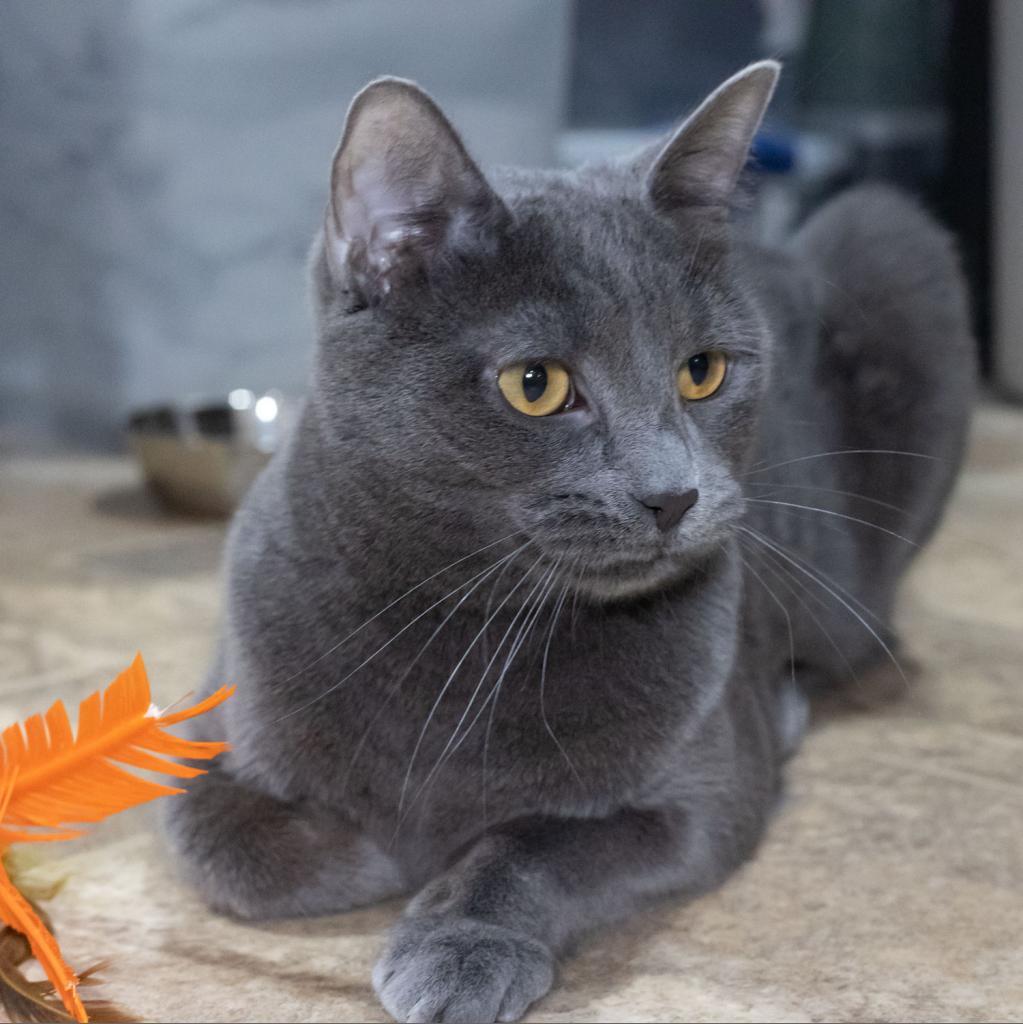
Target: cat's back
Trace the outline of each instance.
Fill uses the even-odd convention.
[[[786,247],[809,286],[813,314],[819,321],[820,347],[817,380],[836,397],[843,412],[839,441],[843,446],[914,451],[938,459],[945,469],[930,473],[932,502],[939,502],[948,491],[962,456],[976,385],[976,345],[972,333],[967,289],[954,239],[919,203],[891,187],[868,184],[842,193],[812,214]],[[899,474],[892,456],[889,472],[894,486]],[[924,515],[926,533],[934,516]]]
[[[813,213],[774,259],[760,256],[758,279],[775,343],[755,463],[747,475],[747,522],[756,537],[768,583],[791,574],[827,605],[820,627],[792,618],[797,659],[833,679],[847,672],[826,649],[832,645],[845,662],[860,667],[884,655],[882,638],[851,601],[870,610],[883,635],[887,633],[898,584],[911,559],[938,525],[962,459],[975,388],[976,358],[965,285],[953,239],[918,203],[890,188],[872,185],[845,191]],[[789,621],[775,623],[787,635]]]
[[[967,290],[953,236],[915,200],[888,185],[870,184],[846,190],[813,213],[794,235],[786,247],[812,282],[821,308],[834,320],[864,320],[870,310],[875,317],[888,313],[916,323],[924,320],[951,345],[972,353],[972,341],[967,330],[968,312]]]

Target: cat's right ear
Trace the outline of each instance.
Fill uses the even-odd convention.
[[[439,265],[482,258],[496,251],[497,240],[508,213],[468,154],[458,136],[434,101],[413,82],[387,77],[369,84],[354,99],[332,164],[330,200],[326,217],[325,240],[328,265],[337,284],[363,304],[376,304],[395,290],[423,285]]]
[[[769,103],[780,73],[780,65],[771,59],[751,64],[719,86],[677,130],[665,144],[642,155],[635,166],[645,177],[645,189],[656,210],[669,216],[699,217],[720,220],[727,215],[730,199],[747,159],[753,138]]]

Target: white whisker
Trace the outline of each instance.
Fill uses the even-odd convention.
[[[553,611],[542,660],[539,697],[542,723],[581,787],[583,783],[581,777],[575,766],[561,742],[557,737],[547,717],[545,705],[545,687],[548,661],[551,643],[557,621],[566,599],[571,585],[570,581],[566,581]]]
[[[857,607],[859,611],[871,619],[881,628],[886,628],[886,623],[877,613],[826,572],[808,559],[776,539],[759,534],[762,539],[771,543],[773,547],[779,554],[783,552],[801,563],[805,568],[830,585]],[[815,596],[819,605],[826,610],[828,606],[823,600]]]
[[[776,579],[799,604],[836,653],[848,670],[853,681],[858,683],[859,679],[855,669],[844,652],[829,631],[803,598],[793,587],[798,587],[800,591],[827,612],[832,610],[819,595],[809,589],[807,584],[794,575],[791,570],[775,555],[765,547],[755,548],[751,546],[745,549],[760,557],[762,566]]]
[[[428,583],[466,561],[512,538],[520,535],[526,531],[518,530],[479,548],[447,565],[421,581],[393,600],[323,653],[283,680],[282,684],[288,683],[328,657],[383,614]]]
[[[399,829],[404,817],[403,813],[405,800],[414,765],[431,723],[444,697],[461,667],[489,625],[542,560],[545,556],[541,555],[534,561],[515,585],[501,601],[492,614],[488,616],[481,628],[475,635],[445,681],[427,716],[411,755],[404,778],[400,795],[397,812]]]
[[[918,547],[917,543],[901,534],[864,519],[832,510],[816,507],[770,499],[754,498],[746,497],[745,501],[754,503],[785,507],[810,512],[815,512],[831,516],[872,528],[902,541],[913,547]]]
[[[488,595],[486,604],[484,610],[484,619],[489,617],[498,588],[504,575],[508,568],[508,563],[501,570],[496,577]],[[485,633],[482,639],[481,648],[485,660],[489,655],[489,636]]]
[[[573,640],[575,639],[577,622],[578,605],[582,581],[585,575],[588,565],[580,556],[578,575],[573,585],[573,596],[571,614],[570,618],[571,622],[570,632]]]
[[[744,476],[760,473],[811,460],[842,455],[882,455],[918,458],[931,461],[940,462],[945,461],[937,456],[922,453],[880,449],[838,449],[840,450],[810,454],[770,465],[748,470]]]
[[[464,594],[427,639],[400,677],[394,683],[364,732],[354,751],[342,787],[346,791],[349,778],[356,762],[374,726],[384,711],[400,690],[402,685],[432,643],[465,602],[486,580],[489,575],[499,568],[502,575],[522,550],[521,548],[509,555],[503,557],[491,565],[471,588]]]
[[[280,722],[307,709],[334,692],[415,624],[431,611],[473,582],[481,576],[489,573],[495,567],[491,566],[472,577],[441,598],[434,602],[412,619],[366,658],[354,669],[314,698],[294,709],[278,717],[275,721]],[[527,547],[528,541],[505,558],[512,558]]]
[[[822,530],[841,536],[845,539],[849,539],[850,535],[847,529],[843,524],[820,519],[807,513],[788,508],[779,508],[779,513],[801,523],[812,523],[815,530]]]
[[[489,744],[503,681],[520,648],[538,620],[544,606],[554,587],[556,574],[561,558],[552,567],[545,580],[545,588],[537,598],[534,609],[528,621],[524,620],[491,693],[480,710],[480,715],[493,697],[483,744],[482,761],[482,805],[483,827],[487,827],[487,776],[489,752]],[[467,729],[464,735],[468,737],[476,720]],[[452,752],[458,749],[459,743],[453,747]]]
[[[903,515],[910,516],[910,512],[896,505],[855,492],[811,485],[804,485],[770,481],[771,482],[748,481],[745,485],[768,488],[779,488],[787,490],[806,490],[853,498],[880,507],[890,510]]]
[[[756,531],[740,525],[740,529],[775,552],[786,561],[813,580],[820,586],[827,591],[847,609],[875,639],[885,652],[908,687],[909,682],[903,669],[888,645],[880,635],[854,607],[839,594],[836,590],[829,586],[794,559],[775,546],[771,542]]]
[[[782,613],[786,622],[789,641],[789,663],[793,688],[796,684],[795,671],[795,645],[791,617],[788,611],[771,587],[767,585],[763,578],[740,553],[740,559],[745,567],[763,587]]]
[[[500,642],[484,668],[482,674],[448,740],[434,764],[417,790],[409,804],[409,809],[402,815],[399,807],[398,829],[451,754],[458,749],[471,732],[489,702],[490,694],[467,728],[462,732],[462,727],[471,711],[490,671],[521,616],[523,621],[516,636],[516,642],[522,632],[522,628],[531,613],[530,602],[551,576],[550,572],[538,580],[515,613]],[[502,671],[506,669],[508,663],[507,659]]]

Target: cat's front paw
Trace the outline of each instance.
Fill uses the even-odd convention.
[[[532,1003],[548,991],[554,978],[554,959],[550,950],[539,942],[506,928],[465,918],[433,916],[401,920],[394,928],[386,950],[373,972],[373,985],[386,1010],[399,1022],[465,1022],[469,1024],[518,1020]]]

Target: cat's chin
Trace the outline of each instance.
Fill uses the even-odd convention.
[[[572,574],[572,587],[582,596],[601,602],[611,602],[642,598],[677,586],[692,578],[707,578],[711,570],[710,561],[727,549],[726,533],[685,549],[659,553],[655,556],[620,557],[607,562],[589,562],[581,574]]]
[[[659,560],[655,562],[619,563],[606,568],[589,570],[575,581],[575,589],[584,596],[599,601],[607,602],[642,597],[665,589],[683,579],[687,574],[687,563],[668,560]]]

